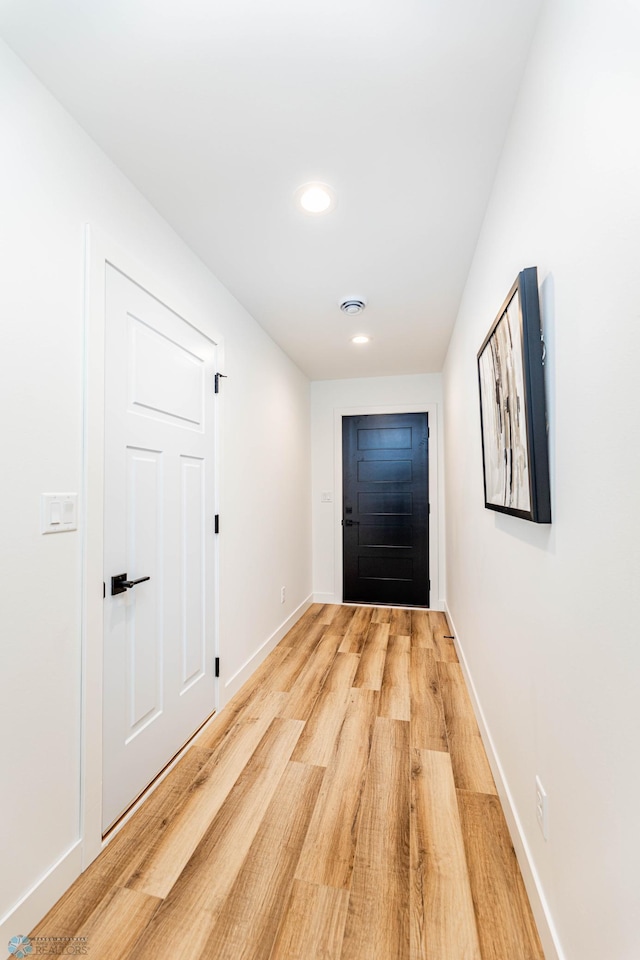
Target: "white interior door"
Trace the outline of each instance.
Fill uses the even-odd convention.
[[[104,660],[103,831],[112,825],[216,708],[216,682],[214,677],[216,576],[214,531],[215,493],[214,383],[216,344],[115,268],[107,264],[105,358],[105,543]],[[127,581],[149,578],[112,596],[112,577],[125,574]]]

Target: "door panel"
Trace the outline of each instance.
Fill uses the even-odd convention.
[[[412,433],[411,428],[405,427],[389,427],[371,428],[363,427],[357,430],[357,450],[374,450],[378,452],[385,450],[410,450],[412,445]]]
[[[428,532],[428,427],[426,414],[387,414],[343,418],[343,517],[344,601],[423,606],[429,605]]]
[[[105,613],[103,779],[103,829],[107,829],[140,794],[215,709],[216,686],[213,667],[215,654],[214,477],[214,404],[215,344],[141,287],[108,265],[106,276],[105,401]],[[112,597],[111,577],[124,572],[129,580],[150,578]]]
[[[162,713],[162,688],[160,684],[162,648],[162,618],[158,574],[161,545],[160,531],[162,523],[162,457],[157,451],[126,448],[128,501],[126,557],[123,572],[144,571],[151,579],[136,593],[135,603],[121,604],[126,624],[126,657],[128,712],[130,719],[129,741],[145,725]],[[117,624],[113,633],[117,635]]]
[[[205,498],[205,465],[201,459],[181,457],[181,500],[182,516],[181,520],[182,534],[181,567],[182,677],[183,689],[204,673],[206,609],[205,604],[205,583],[204,576],[206,567],[205,546],[205,527],[206,521]]]
[[[412,581],[414,573],[413,568],[413,560],[409,558],[403,558],[380,556],[359,556],[358,561],[358,575],[360,579],[391,580],[408,582]]]
[[[402,518],[396,517],[379,518],[379,522],[375,522],[359,525],[358,534],[358,541],[360,546],[394,548],[410,548],[412,544],[413,533],[411,523],[411,517]]]
[[[203,420],[204,371],[202,360],[149,325],[142,322],[136,317],[129,315],[130,408],[137,413],[179,421],[201,428]]]
[[[413,516],[413,499],[411,493],[386,491],[368,493],[358,492],[357,497],[358,513],[371,519],[375,517]],[[408,482],[400,479],[397,484]]]
[[[362,460],[357,462],[357,479],[361,482],[383,483],[412,482],[412,462],[408,460],[376,460],[366,461]]]

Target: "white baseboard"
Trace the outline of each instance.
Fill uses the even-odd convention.
[[[339,599],[336,599],[335,594],[331,593],[313,593],[313,602],[321,604],[333,604],[343,602]]]
[[[454,637],[454,641],[479,727],[481,736],[494,778],[509,831],[541,940],[546,960],[566,960],[533,858],[501,763],[494,744],[463,649],[461,641],[448,605],[445,600],[445,611]]]
[[[261,645],[233,675],[223,683],[224,699],[220,706],[223,707],[250,677],[280,641],[314,602],[312,595],[309,595],[283,623]]]
[[[6,915],[0,919],[0,944],[7,944],[12,937],[19,935],[28,935],[33,928],[37,924],[80,874],[82,858],[81,853],[81,841],[79,840],[47,871]]]

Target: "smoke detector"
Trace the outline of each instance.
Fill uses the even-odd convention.
[[[347,299],[340,303],[340,309],[348,315],[353,316],[360,314],[365,308],[366,304],[365,300],[353,298],[351,299]]]

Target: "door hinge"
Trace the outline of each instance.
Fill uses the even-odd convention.
[[[219,679],[220,673],[220,658],[216,657],[214,661],[214,676]]]
[[[221,374],[223,373],[216,372],[215,375],[215,386],[214,390],[215,394],[219,394],[219,384],[220,378],[227,378],[227,375]]]
[[[216,514],[214,520],[214,532],[215,534],[219,534],[219,516],[220,515]]]

